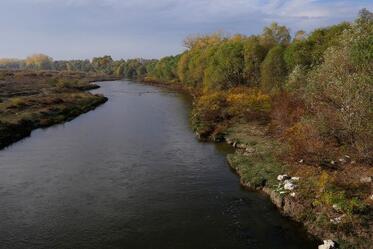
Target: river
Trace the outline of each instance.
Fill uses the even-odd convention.
[[[0,151],[0,248],[51,249],[108,248],[143,249],[239,249],[244,248],[261,249],[290,248],[299,249],[316,248],[315,241],[309,239],[298,225],[281,216],[268,198],[259,193],[245,191],[240,187],[238,178],[228,167],[225,156],[230,150],[227,146],[198,142],[189,125],[190,98],[182,94],[129,81],[100,82],[101,88],[93,92],[105,94],[109,99],[106,104],[67,123],[33,131],[31,136]]]

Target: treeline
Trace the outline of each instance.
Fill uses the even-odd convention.
[[[41,54],[37,54],[29,56],[25,59],[8,59],[6,58],[0,59],[0,69],[17,70],[31,70],[35,71],[44,70],[66,71],[73,72],[89,72],[104,73],[109,75],[113,75],[121,72],[119,69],[124,61],[114,61],[111,56],[96,57],[91,60],[55,60],[47,55]]]
[[[373,115],[372,111],[373,75],[373,14],[364,8],[353,23],[345,23],[318,29],[308,34],[303,31],[298,31],[293,39],[290,34],[289,29],[276,23],[264,28],[262,34],[249,36],[239,34],[230,36],[219,33],[189,37],[185,41],[186,51],[179,55],[166,57],[156,61],[135,61],[126,67],[126,77],[143,78],[148,81],[175,83],[191,88],[200,93],[201,97],[197,99],[193,119],[197,131],[207,136],[216,135],[226,123],[235,120],[254,120],[259,118],[267,120],[272,128],[273,133],[284,138],[289,144],[295,156],[319,162],[335,158],[342,153],[350,153],[362,160],[372,162],[373,158]]]

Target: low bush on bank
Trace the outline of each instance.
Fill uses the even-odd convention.
[[[236,87],[238,88],[233,88],[227,91],[209,91],[203,94],[199,97],[196,100],[192,115],[192,120],[196,131],[205,136],[211,135],[217,127],[221,126],[224,123],[233,119],[237,121],[242,120],[248,121],[257,120],[266,120],[271,107],[269,95],[265,94],[260,89],[253,89],[245,87]]]

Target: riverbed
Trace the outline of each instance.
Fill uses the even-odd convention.
[[[240,186],[238,177],[231,171],[226,162],[226,154],[233,151],[226,145],[199,142],[194,135],[189,123],[191,100],[184,94],[124,80],[98,83],[102,87],[93,92],[103,94],[110,99],[106,104],[67,123],[33,131],[31,136],[0,151],[0,248],[55,249],[95,248],[162,249],[240,249],[246,248],[261,249],[289,248],[299,249],[316,248],[316,242],[309,238],[299,225],[282,216],[266,196],[259,193],[245,191]]]

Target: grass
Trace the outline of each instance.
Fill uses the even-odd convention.
[[[278,175],[283,173],[284,169],[283,165],[273,158],[272,154],[254,154],[250,157],[239,154],[231,154],[227,156],[229,162],[232,167],[238,171],[244,184],[246,184],[254,188],[258,188],[267,186],[273,189],[278,182],[277,177]]]
[[[107,100],[104,96],[91,94],[85,90],[97,88],[99,86],[88,83],[94,80],[106,80],[103,75],[94,76],[82,73],[58,72],[50,71],[46,72],[10,71],[8,72],[0,71],[3,80],[0,83],[0,148],[1,148],[26,136],[35,128],[44,127],[70,120],[79,115],[90,110],[103,103]]]
[[[257,189],[268,188],[276,192],[278,184],[277,176],[284,173],[293,176],[301,177],[295,190],[296,197],[284,196],[286,201],[296,203],[300,208],[284,210],[286,214],[305,225],[310,232],[322,238],[332,238],[340,244],[340,248],[367,248],[367,243],[372,239],[371,230],[373,218],[372,206],[367,199],[371,194],[371,185],[359,183],[360,175],[372,175],[372,169],[356,165],[346,165],[344,170],[336,171],[326,171],[312,165],[290,161],[286,159],[287,148],[280,142],[267,135],[266,127],[253,123],[241,123],[232,125],[224,131],[226,140],[237,147],[236,153],[228,155],[229,164],[239,173],[243,185]],[[331,221],[341,217],[341,222],[336,224]]]
[[[226,139],[233,141],[238,144],[244,146],[248,152],[242,153],[242,151],[237,153],[228,155],[228,161],[233,168],[238,171],[244,184],[257,188],[266,186],[272,188],[278,184],[277,177],[278,175],[283,173],[286,167],[277,159],[275,153],[280,147],[276,141],[270,138],[265,136],[265,128],[256,124],[237,124],[227,130]]]

